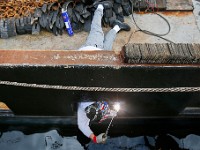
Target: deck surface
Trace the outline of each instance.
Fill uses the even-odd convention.
[[[43,31],[38,35],[20,35],[7,39],[0,39],[0,49],[3,50],[76,50],[83,45],[86,40],[88,33],[83,31],[84,32],[76,33],[73,37],[69,37],[65,32],[62,36],[55,36],[51,33]],[[200,43],[200,33],[194,16],[192,11],[186,12],[174,11],[176,12],[165,12],[159,13],[162,15],[168,20],[171,26],[171,31],[168,35],[164,37],[176,43]],[[113,45],[113,49],[117,52],[121,50],[122,46],[129,42],[132,43],[162,43],[166,41],[154,36],[147,35],[141,32],[135,32],[138,30],[135,26],[131,18],[126,16],[125,20],[131,27],[131,32],[126,32],[122,31],[118,33],[118,34]],[[135,19],[138,25],[143,29],[158,33],[163,33],[167,32],[168,28],[167,24],[161,18],[154,14],[134,14]],[[104,28],[105,34],[111,28]]]
[[[192,0],[166,0],[166,10],[193,10]]]

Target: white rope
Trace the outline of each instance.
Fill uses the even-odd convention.
[[[0,85],[15,86],[21,87],[34,88],[50,89],[63,90],[67,90],[84,91],[92,91],[109,92],[200,92],[200,87],[180,87],[162,88],[116,88],[98,87],[88,87],[76,86],[72,86],[54,85],[41,84],[23,83],[7,81],[0,81]]]

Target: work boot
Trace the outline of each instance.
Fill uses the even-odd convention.
[[[131,27],[127,24],[120,21],[116,19],[117,20],[113,21],[112,26],[113,27],[116,25],[118,25],[121,30],[130,31]]]
[[[106,0],[108,1],[98,1],[98,0],[94,2],[93,5],[96,9],[98,5],[101,4],[103,5],[104,9],[108,9],[113,7],[113,5],[112,1]]]

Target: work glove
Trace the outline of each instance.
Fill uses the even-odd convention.
[[[9,37],[8,34],[7,23],[6,19],[4,22],[4,20],[0,20],[0,34],[1,32],[0,36],[1,38],[6,39]]]
[[[41,28],[39,23],[35,22],[32,27],[32,34],[34,35],[38,35],[40,32]]]
[[[99,135],[94,137],[93,141],[95,142],[93,143],[105,143],[107,139],[107,135],[104,133],[103,133],[99,134]]]
[[[15,36],[17,35],[16,31],[15,20],[14,18],[6,18],[8,19],[0,20],[0,38],[6,39],[10,37]]]
[[[24,18],[22,17],[17,19],[16,20],[16,28],[17,32],[19,35],[24,34],[26,34],[26,31],[24,25]]]
[[[16,31],[15,20],[14,18],[8,18],[7,21],[7,29],[8,37],[16,36],[17,35]]]
[[[24,28],[26,32],[27,33],[31,34],[32,33],[32,29],[31,18],[29,15],[28,17],[24,17],[23,20],[24,24]]]

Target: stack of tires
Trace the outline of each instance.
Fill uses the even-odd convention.
[[[23,0],[25,1],[17,0],[6,0],[4,1],[0,1],[0,38],[4,39],[18,35],[27,34],[39,34],[42,29],[51,32],[55,35],[62,35],[64,30],[65,26],[62,16],[61,10],[63,9],[67,10],[70,20],[73,31],[76,33],[84,30],[89,33],[92,19],[95,9],[92,4],[93,4],[94,0]],[[113,20],[117,19],[123,22],[124,20],[124,16],[130,15],[131,11],[131,4],[129,0],[109,0],[113,2],[113,8],[104,12],[103,20],[102,24],[106,27],[112,24]]]

